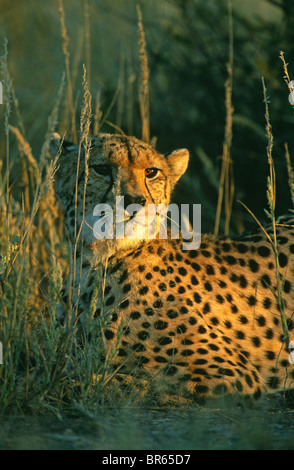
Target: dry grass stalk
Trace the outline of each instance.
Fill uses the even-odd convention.
[[[268,100],[264,79],[262,77],[262,80],[265,108],[266,130],[268,140],[267,151],[267,155],[270,172],[268,179],[267,192],[269,211],[266,212],[272,223],[273,236],[271,244],[275,260],[277,288],[277,303],[279,307],[280,313],[285,346],[288,351],[289,349],[289,334],[285,312],[285,306],[283,296],[283,283],[281,278],[280,269],[277,238],[275,209],[276,203],[276,181],[274,163],[272,155],[273,145],[273,140],[272,127],[270,122]]]
[[[89,170],[88,163],[90,152],[90,131],[92,112],[92,100],[88,85],[86,67],[84,64],[83,69],[83,106],[80,119],[80,134],[81,136],[79,145],[75,192],[75,239],[73,259],[73,272],[72,276],[73,282],[73,286],[75,286],[76,280],[77,254],[78,244],[81,244],[81,249],[83,246],[83,230],[85,211],[86,188],[87,186]],[[80,227],[78,227],[78,187],[79,173],[81,161],[81,155],[82,145],[84,149],[85,161],[85,174],[83,192],[83,218]],[[78,291],[78,298],[79,300],[81,285],[82,266],[83,256],[83,250],[81,250],[79,276]],[[76,314],[77,319],[78,305],[78,300],[75,306]]]
[[[285,143],[285,155],[287,168],[288,176],[288,184],[289,184],[291,200],[294,207],[294,172],[291,163],[289,150],[288,145],[289,144]]]
[[[59,0],[59,9],[61,26],[62,44],[62,48],[65,59],[66,74],[67,78],[68,100],[69,109],[70,113],[71,125],[71,137],[76,144],[77,141],[77,136],[75,118],[75,110],[73,96],[73,90],[71,77],[70,66],[70,54],[68,46],[69,44],[69,39],[65,22],[65,14],[63,4],[63,0]]]
[[[232,105],[233,72],[233,31],[232,8],[231,1],[228,0],[229,26],[229,61],[227,64],[228,77],[225,83],[225,95],[226,117],[225,131],[223,147],[221,172],[220,177],[220,182],[217,206],[215,223],[214,234],[217,235],[219,231],[220,220],[223,200],[224,198],[225,212],[225,222],[224,233],[228,235],[234,197],[235,188],[232,163],[230,151],[232,142],[232,129],[234,109]]]
[[[141,10],[139,5],[137,5],[138,22],[139,34],[139,48],[141,63],[141,80],[139,90],[139,98],[140,110],[142,125],[142,140],[149,143],[150,139],[150,128],[149,105],[149,73],[147,56],[145,36],[142,19],[142,15]]]

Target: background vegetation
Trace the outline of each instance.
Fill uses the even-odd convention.
[[[252,218],[237,201],[241,200],[258,217],[264,217],[268,173],[266,120],[262,76],[270,99],[269,110],[274,140],[273,156],[276,170],[277,190],[277,214],[285,213],[292,205],[285,154],[292,156],[294,151],[293,131],[294,117],[288,98],[289,91],[285,83],[280,51],[284,50],[290,77],[294,67],[294,4],[292,0],[159,0],[100,0],[74,1],[1,0],[0,33],[1,79],[4,86],[4,105],[0,107],[0,333],[5,355],[5,366],[0,366],[0,406],[3,411],[14,407],[23,411],[46,408],[55,411],[73,399],[65,394],[65,387],[82,377],[84,386],[79,392],[78,409],[89,409],[89,380],[91,372],[99,366],[93,349],[78,357],[80,369],[67,358],[77,347],[70,330],[56,330],[54,316],[63,277],[69,270],[61,216],[52,186],[55,168],[48,154],[48,139],[54,129],[75,141],[79,134],[81,113],[85,99],[82,83],[84,63],[87,71],[87,84],[92,95],[91,133],[121,131],[141,138],[142,132],[142,88],[144,84],[150,115],[150,137],[160,151],[164,153],[186,146],[191,154],[189,170],[178,185],[175,197],[178,202],[202,203],[202,230],[214,232],[224,156],[226,156],[229,170],[220,219],[219,233],[226,231],[227,197],[232,208],[230,233],[234,234],[252,226]],[[141,9],[145,36],[149,75],[148,83],[142,75],[137,3]],[[95,399],[90,404],[97,413]]]

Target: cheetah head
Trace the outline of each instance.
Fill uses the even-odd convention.
[[[146,222],[147,213],[146,207],[163,205],[168,206],[173,188],[187,168],[190,153],[185,149],[177,150],[166,156],[159,153],[151,146],[133,137],[128,137],[120,135],[100,134],[91,138],[89,146],[73,144],[61,138],[59,134],[53,134],[50,145],[50,151],[53,156],[59,155],[59,166],[56,175],[56,193],[61,205],[69,235],[72,241],[78,239],[97,253],[109,256],[119,250],[133,248],[140,244],[146,238],[146,226],[143,237],[142,232],[137,236],[132,233],[132,237],[124,236],[117,236],[117,230],[112,230],[111,236],[102,237],[95,235],[95,224],[100,223],[102,229],[102,219],[110,221],[110,225],[121,224],[122,220],[116,217],[118,213],[122,216],[124,224],[131,221],[135,214]],[[118,210],[118,202],[124,206]],[[109,212],[109,207],[112,212],[112,220]]]

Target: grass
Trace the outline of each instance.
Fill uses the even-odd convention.
[[[66,26],[66,20],[63,2],[59,0],[59,14],[61,30],[61,39],[65,70],[48,123],[48,127],[39,156],[35,156],[28,140],[8,67],[8,47],[7,42],[1,62],[5,92],[4,112],[5,160],[2,164],[0,177],[0,340],[3,345],[3,363],[0,367],[0,409],[2,414],[18,411],[24,414],[48,411],[59,417],[64,410],[74,410],[86,415],[97,416],[105,399],[104,390],[112,376],[110,365],[112,358],[118,352],[115,348],[106,359],[102,360],[103,337],[96,323],[89,321],[88,332],[91,336],[91,342],[80,336],[77,320],[78,314],[78,304],[69,295],[65,325],[61,328],[56,319],[56,308],[61,299],[61,291],[65,279],[69,276],[71,285],[75,284],[78,239],[82,236],[82,228],[75,227],[76,242],[68,255],[61,213],[55,197],[53,185],[58,159],[52,162],[48,152],[50,136],[58,127],[69,130],[70,138],[86,148],[86,169],[89,152],[89,136],[92,128],[96,133],[107,123],[118,132],[124,133],[119,124],[109,121],[110,112],[121,96],[122,76],[118,81],[117,88],[107,109],[103,113],[98,92],[94,106],[89,86],[90,67],[83,66],[82,101],[81,112],[77,113],[77,99],[74,95],[74,80],[69,49],[70,38]],[[233,206],[234,188],[231,152],[233,137],[233,109],[232,98],[233,76],[233,43],[232,10],[229,2],[229,29],[230,33],[228,75],[225,85],[225,101],[226,117],[221,170],[218,184],[219,192],[214,232],[219,232],[223,199],[225,208],[224,221],[225,233],[228,233]],[[150,142],[149,89],[150,82],[146,42],[141,11],[138,6],[139,51],[141,74],[138,91],[141,122],[141,139]],[[275,254],[278,292],[278,301],[283,319],[282,281],[279,273],[277,240],[275,234],[276,218],[275,211],[276,191],[272,149],[273,144],[267,104],[266,92],[264,86],[268,143],[267,154],[270,171],[267,190],[269,208],[268,213],[274,233],[271,243]],[[288,146],[285,148],[291,194],[293,199],[293,174]],[[17,143],[18,152],[13,169],[11,161],[11,140]],[[87,64],[90,64],[90,29],[86,27]],[[16,192],[11,175],[12,171],[19,173],[20,188]],[[97,278],[97,287],[92,300],[93,312],[96,299],[104,278]],[[133,84],[131,72],[127,84],[131,98]],[[287,326],[284,321],[284,334],[286,346],[288,341]],[[86,2],[85,23],[89,22],[89,10]],[[99,320],[101,326],[108,320],[102,314]],[[84,198],[88,175],[87,170],[84,185]],[[101,380],[92,382],[93,377],[98,375]],[[12,113],[18,121],[12,125]],[[79,129],[76,124],[78,113],[80,117]],[[110,404],[114,406],[114,398],[110,397]],[[133,109],[128,109],[128,116],[132,115]]]

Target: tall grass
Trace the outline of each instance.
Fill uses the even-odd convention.
[[[77,116],[73,84],[77,70],[76,64],[72,69],[69,47],[70,39],[67,28],[63,1],[59,0],[59,13],[65,72],[61,79],[39,157],[35,156],[28,140],[7,64],[8,48],[7,42],[1,63],[5,92],[4,114],[5,146],[5,160],[0,172],[0,340],[3,345],[3,363],[0,367],[0,413],[12,410],[38,412],[49,410],[59,416],[63,409],[77,409],[85,413],[97,413],[99,405],[105,398],[105,391],[113,376],[110,365],[118,350],[118,346],[123,330],[123,324],[118,334],[118,344],[103,358],[103,329],[109,320],[103,314],[103,276],[97,276],[97,285],[93,295],[87,327],[88,336],[81,336],[77,323],[79,290],[77,299],[73,300],[73,288],[79,260],[77,256],[78,241],[83,237],[82,227],[75,226],[76,241],[68,254],[61,213],[54,192],[54,177],[59,164],[58,157],[52,161],[48,151],[51,134],[58,128],[69,129],[69,137],[79,143],[79,158],[81,158],[81,145],[85,148],[86,177],[84,183],[84,202],[88,178],[89,136],[93,130],[96,134],[106,123],[118,132],[125,133],[120,127],[121,122],[113,123],[109,120],[111,112],[121,93],[123,79],[119,77],[117,88],[105,111],[101,104],[101,97],[98,91],[93,105],[89,84],[91,59],[88,1],[85,7],[85,27],[87,57],[82,76],[82,101],[79,129],[76,125]],[[233,71],[233,37],[231,4],[228,2],[230,40],[225,99],[226,117],[218,207],[215,225],[215,233],[219,230],[222,203],[225,199],[225,232],[228,233],[234,193],[234,184],[231,155],[233,106],[232,101]],[[141,10],[138,6],[139,51],[141,70],[138,93],[141,122],[141,139],[150,142],[149,77],[146,43]],[[16,197],[11,177],[11,141],[17,142],[18,158],[14,158],[20,174],[21,197]],[[268,155],[271,171],[268,193],[271,219],[275,228],[275,176],[271,154],[271,144],[269,139]],[[61,326],[56,319],[57,304],[62,301],[62,286],[68,277],[70,282],[68,302],[64,303],[65,321]],[[98,294],[102,299],[102,313],[97,322],[92,321]],[[127,83],[128,96],[132,98],[134,83],[134,73],[130,66]],[[293,196],[293,175],[290,162],[289,152],[286,152],[292,191]],[[128,104],[128,128],[132,128],[133,109]],[[281,282],[277,263],[277,282]],[[77,211],[77,190],[76,186],[75,210]],[[12,122],[12,110],[16,117],[16,122]],[[276,237],[273,242],[273,248],[277,250]],[[287,342],[287,331],[285,326],[284,335]],[[282,309],[283,301],[281,296],[279,300]]]

